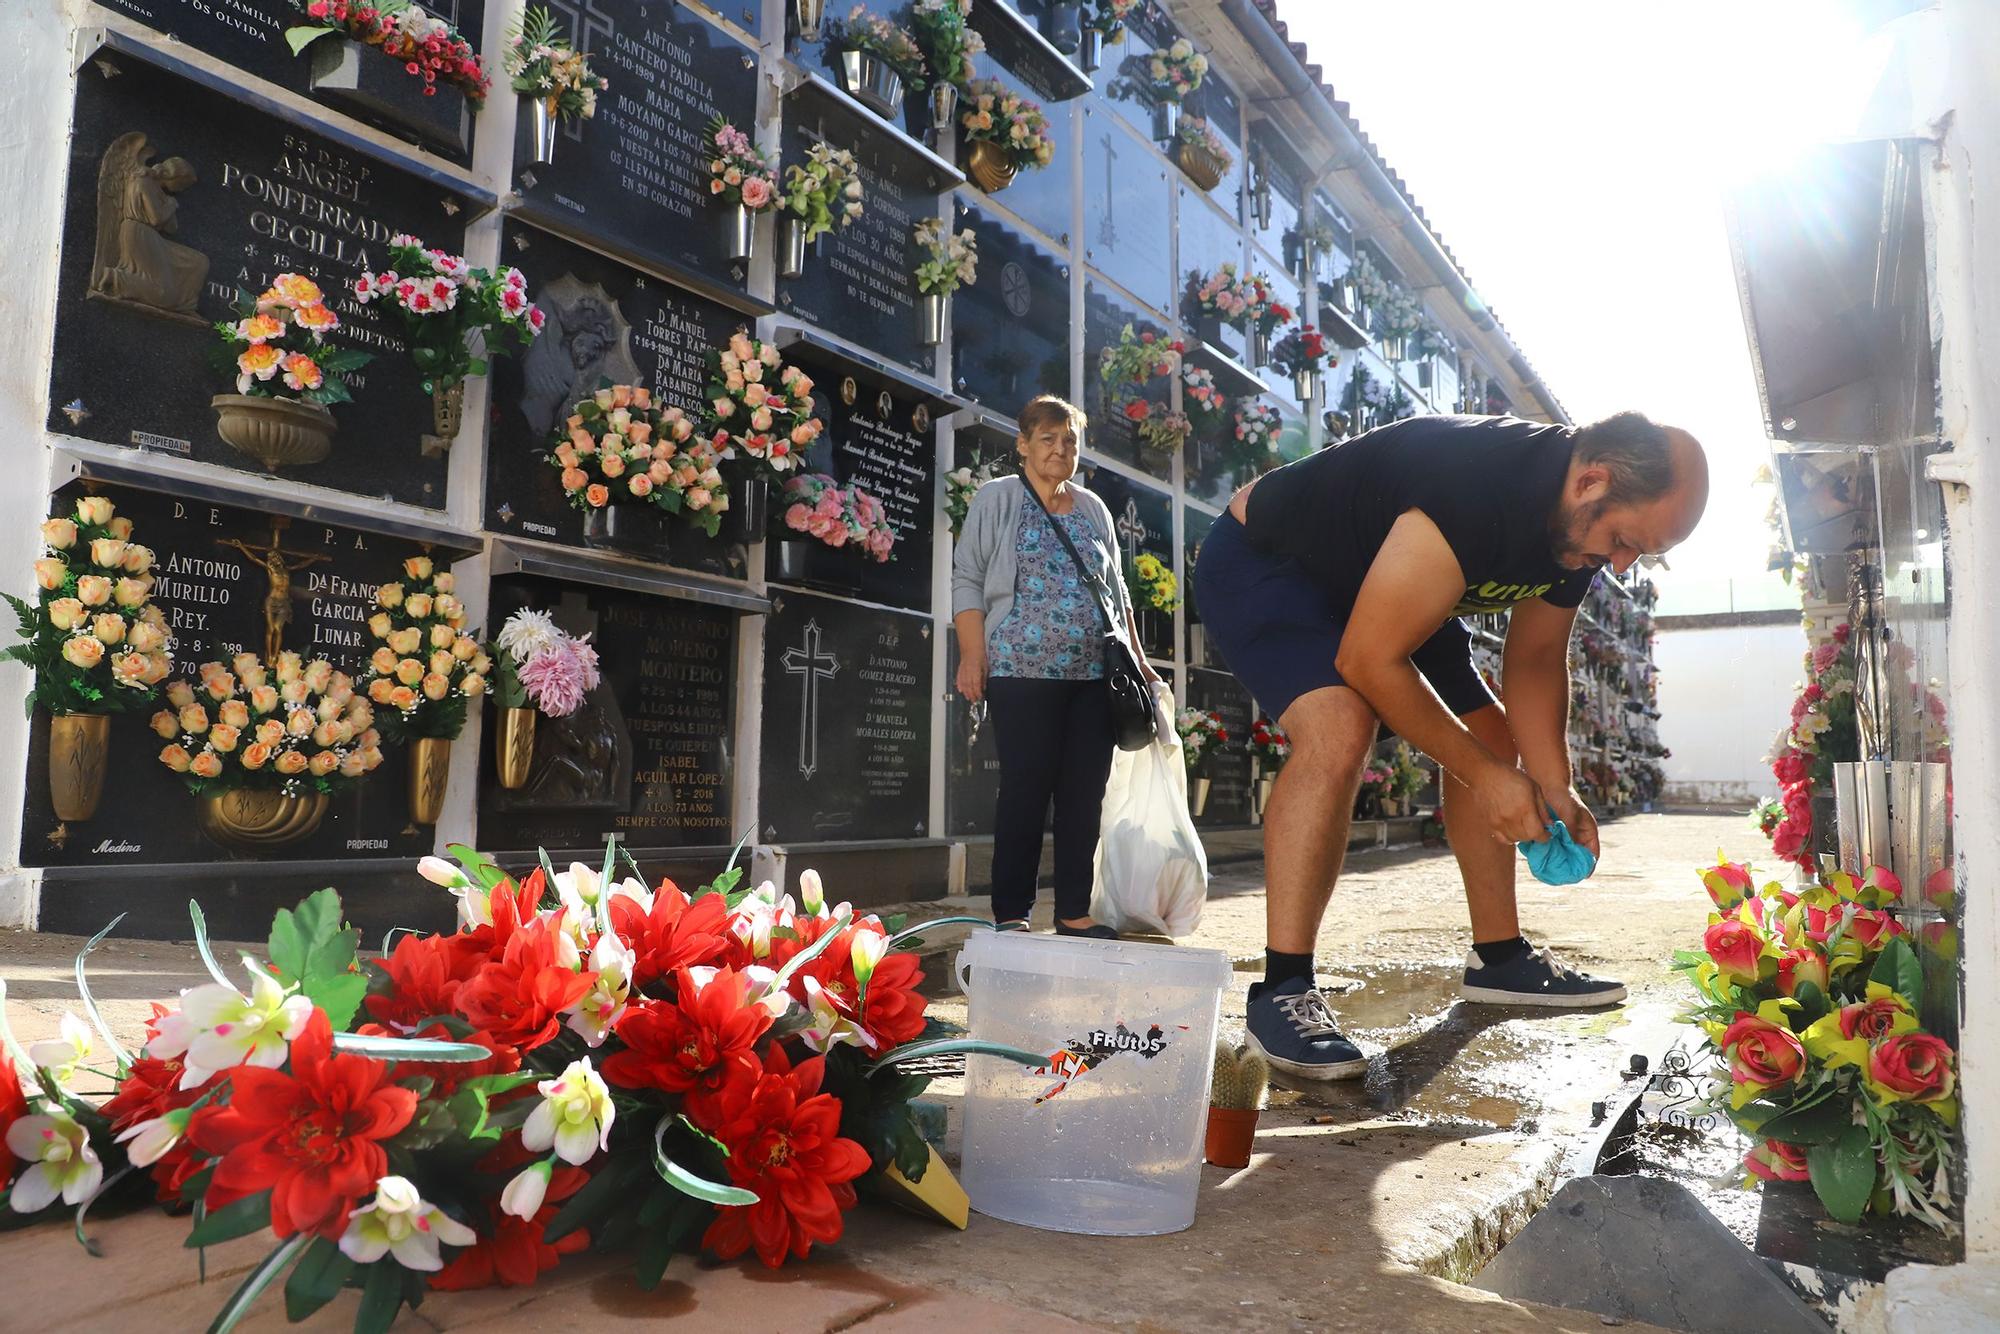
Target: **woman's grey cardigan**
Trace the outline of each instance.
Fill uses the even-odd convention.
[[[1012,608],[1017,574],[1016,551],[1020,524],[1027,518],[1043,523],[1025,489],[1028,483],[1020,476],[1007,476],[983,484],[974,497],[953,552],[952,611],[954,617],[966,610],[982,610],[989,648],[996,628]],[[1099,572],[1109,587],[1115,590],[1121,619],[1130,609],[1114,525],[1109,509],[1100,498],[1073,481],[1070,485],[1076,512],[1083,514],[1097,531],[1106,555]],[[1088,561],[1090,552],[1079,550]]]

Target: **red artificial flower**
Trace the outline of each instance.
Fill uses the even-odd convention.
[[[1149,402],[1142,399],[1133,399],[1125,404],[1123,411],[1129,420],[1136,422],[1143,422],[1150,415],[1151,409]]]
[[[496,1205],[491,1209],[490,1228],[430,1278],[430,1288],[455,1292],[499,1284],[507,1287],[530,1286],[540,1274],[555,1267],[563,1255],[579,1252],[589,1245],[588,1230],[575,1229],[553,1243],[544,1240],[546,1230],[559,1211],[561,1203],[582,1188],[590,1174],[581,1168],[563,1165],[553,1170],[542,1208],[529,1220],[502,1213]]]
[[[923,1030],[925,1001],[916,991],[922,980],[922,968],[914,955],[903,953],[886,954],[877,964],[863,995],[852,965],[852,946],[857,932],[866,931],[882,934],[877,926],[849,923],[823,951],[794,974],[788,990],[802,1005],[810,1003],[804,980],[812,976],[845,1014],[852,1016],[884,1049],[915,1039]],[[800,949],[837,927],[833,918],[802,919],[796,926]],[[856,1013],[857,996],[862,1000],[861,1011]]]
[[[843,1232],[842,1212],[853,1207],[857,1196],[851,1182],[869,1170],[872,1162],[863,1146],[838,1135],[841,1105],[832,1095],[820,1092],[825,1059],[814,1057],[792,1068],[782,1048],[774,1045],[759,1072],[741,1074],[725,1085],[704,1126],[729,1148],[728,1170],[734,1184],[758,1194],[756,1205],[722,1207],[704,1235],[703,1245],[724,1260],[734,1259],[754,1247],[765,1266],[779,1268],[788,1254],[804,1259],[813,1244],[835,1242]]]
[[[498,1042],[528,1052],[552,1039],[560,1029],[562,1012],[576,1005],[591,990],[597,979],[596,971],[574,968],[562,962],[559,953],[559,926],[538,919],[512,932],[499,956],[488,961],[458,991],[458,1008],[466,1020]],[[496,909],[496,929],[501,915]]]
[[[363,1002],[371,1018],[393,1035],[409,1035],[432,1018],[457,1012],[457,997],[463,985],[487,960],[486,944],[472,935],[449,935],[405,935],[387,958],[370,964],[388,979],[388,991],[367,996]]]
[[[188,1138],[203,1152],[220,1158],[205,1201],[213,1209],[266,1189],[272,1189],[271,1227],[281,1238],[308,1231],[335,1240],[354,1207],[389,1169],[382,1143],[409,1123],[418,1101],[415,1091],[392,1084],[390,1065],[361,1056],[334,1053],[332,1029],[325,1013],[316,1008],[289,1052],[289,1071],[243,1065],[226,1073],[231,1095],[229,1103],[202,1108],[190,1125]]]
[[[16,1161],[6,1142],[6,1133],[15,1121],[28,1114],[28,1108],[19,1073],[6,1053],[0,1050],[0,1182],[10,1180]]]
[[[1744,1159],[1744,1166],[1749,1173],[1763,1180],[1804,1181],[1810,1179],[1805,1149],[1775,1140],[1766,1139],[1747,1153]]]
[[[612,929],[635,955],[632,990],[640,991],[680,969],[720,962],[731,943],[726,927],[728,913],[724,894],[705,894],[691,901],[671,881],[663,881],[654,896],[650,911],[628,896],[615,895],[610,903]]]
[[[702,1099],[715,1096],[730,1079],[756,1071],[755,1045],[771,1027],[774,1017],[763,1006],[748,1003],[749,976],[729,968],[717,969],[703,986],[684,968],[676,971],[676,1001],[645,1001],[631,1007],[614,1029],[626,1048],[607,1055],[601,1066],[604,1079],[623,1088],[649,1088],[689,1095],[690,1107]]]
[[[203,1097],[221,1075],[196,1088],[183,1089],[178,1086],[185,1066],[181,1057],[161,1058],[142,1055],[135,1058],[113,1096],[99,1108],[115,1133],[191,1105]],[[202,1167],[184,1139],[150,1167],[159,1202],[171,1204],[179,1201],[181,1186]],[[147,1027],[149,1040],[157,1034],[159,1020],[172,1011],[155,1001]],[[4,1137],[6,1089],[0,1087],[0,1137]],[[0,1145],[0,1180],[6,1177],[4,1145]],[[0,1085],[8,1082],[4,1065],[0,1065]]]

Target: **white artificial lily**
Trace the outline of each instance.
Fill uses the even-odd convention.
[[[807,914],[815,917],[824,916],[826,907],[822,880],[816,870],[809,868],[801,872],[799,883],[801,901]]]
[[[357,1263],[368,1264],[390,1254],[405,1269],[429,1272],[443,1268],[439,1245],[470,1246],[478,1240],[474,1231],[423,1200],[415,1186],[400,1175],[379,1178],[373,1201],[354,1210],[338,1243],[342,1253]]]
[[[568,1014],[567,1026],[594,1048],[602,1045],[627,1008],[631,978],[636,966],[636,955],[613,931],[605,930],[592,948],[588,966],[598,975],[592,988]]]
[[[116,1136],[116,1142],[127,1145],[127,1157],[134,1166],[143,1167],[151,1166],[174,1148],[182,1138],[192,1117],[192,1110],[184,1108],[133,1125]]]
[[[875,931],[855,930],[850,939],[850,962],[857,981],[865,987],[875,969],[887,952],[888,937]]]
[[[848,1015],[833,992],[824,987],[817,978],[808,975],[803,980],[806,993],[806,1003],[811,1015],[810,1024],[799,1034],[807,1047],[817,1053],[824,1054],[839,1045],[854,1045],[870,1051],[876,1046],[875,1039],[854,1019]]]
[[[604,879],[597,870],[579,862],[573,862],[567,872],[557,872],[554,877],[554,884],[560,899],[565,905],[576,906],[585,910],[578,915],[587,920],[593,915],[604,888]]]
[[[529,1165],[512,1178],[502,1192],[500,1206],[503,1213],[526,1220],[532,1220],[542,1207],[551,1178],[553,1167],[552,1160],[543,1159]]]
[[[263,969],[245,961],[253,983],[249,997],[217,982],[183,992],[180,1011],[162,1018],[146,1053],[160,1059],[184,1055],[181,1089],[199,1087],[219,1071],[245,1065],[276,1069],[285,1063],[290,1043],[303,1031],[314,1005],[306,996],[291,993]]]
[[[60,1197],[66,1205],[80,1205],[92,1197],[103,1179],[102,1166],[83,1127],[59,1109],[52,1114],[23,1116],[10,1125],[4,1140],[9,1151],[27,1165],[15,1181],[9,1197],[13,1212],[24,1214],[36,1213]]]
[[[37,1067],[47,1070],[58,1084],[66,1087],[72,1080],[78,1068],[88,1061],[93,1051],[94,1040],[91,1028],[73,1013],[65,1011],[62,1018],[59,1037],[32,1043],[28,1048],[29,1056]]]
[[[459,925],[465,929],[492,925],[491,894],[470,878],[453,862],[434,856],[425,856],[419,860],[417,870],[423,878],[448,890],[457,901]]]
[[[535,1153],[552,1150],[564,1161],[580,1167],[605,1146],[616,1115],[605,1081],[595,1071],[588,1056],[571,1063],[559,1078],[537,1083],[543,1101],[531,1112],[521,1131],[522,1145]]]

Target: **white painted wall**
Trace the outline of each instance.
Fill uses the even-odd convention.
[[[1777,796],[1777,786],[1764,759],[1776,734],[1787,720],[1807,643],[1798,623],[1774,625],[1663,630],[1655,638],[1654,654],[1659,673],[1660,738],[1672,754],[1664,762],[1668,800],[1741,803]]]

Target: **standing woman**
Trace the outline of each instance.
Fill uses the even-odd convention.
[[[1001,771],[994,830],[993,911],[999,928],[1024,930],[1034,902],[1046,817],[1054,801],[1056,931],[1060,935],[1115,938],[1115,931],[1091,921],[1089,911],[1102,802],[1115,746],[1102,648],[1107,618],[1138,643],[1110,510],[1075,480],[1084,413],[1061,398],[1044,394],[1021,409],[1017,445],[1022,474],[983,484],[969,508],[953,558],[953,616],[960,656],[956,688],[969,701],[988,700]],[[1087,582],[1057,534],[1057,526],[1095,577]]]

